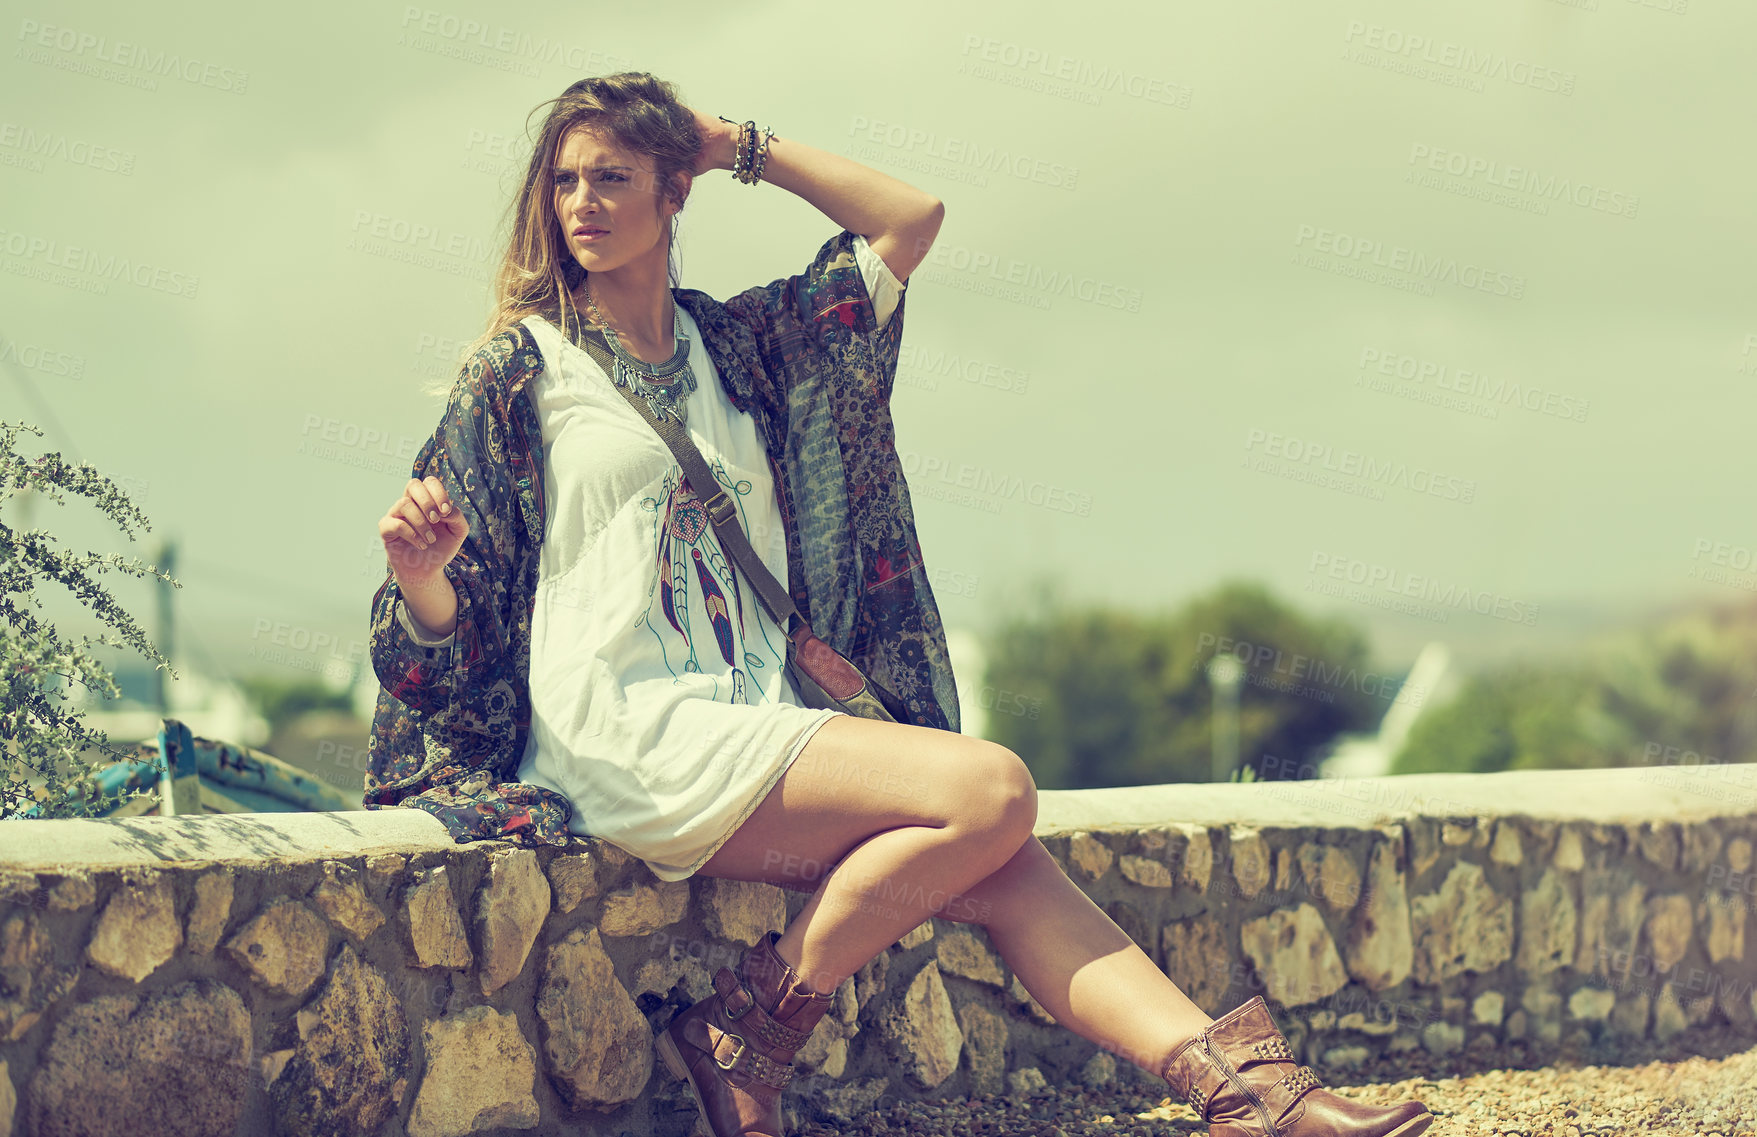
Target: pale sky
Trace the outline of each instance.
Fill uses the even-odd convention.
[[[1482,658],[1520,653],[1649,606],[1750,596],[1757,585],[1746,435],[1757,408],[1757,245],[1749,219],[1757,9],[1692,0],[1508,0],[1440,6],[1281,0],[1227,4],[565,5],[310,3],[270,14],[234,4],[8,3],[6,68],[0,74],[0,417],[40,422],[56,447],[127,479],[155,532],[132,546],[81,506],[34,515],[74,545],[145,555],[158,536],[176,536],[184,644],[215,665],[251,669],[251,652],[301,633],[360,650],[383,564],[376,529],[442,409],[420,390],[482,326],[493,242],[512,186],[508,150],[530,110],[582,75],[645,69],[678,84],[687,104],[860,160],[942,197],[947,215],[935,251],[912,279],[894,414],[926,563],[948,626],[984,627],[1038,574],[1062,577],[1072,596],[1147,609],[1170,608],[1232,576],[1258,577],[1298,604],[1362,619],[1392,660],[1441,637]],[[699,179],[680,228],[685,284],[721,297],[802,269],[837,226],[799,197],[718,172]],[[127,581],[123,601],[148,617],[147,589]]]

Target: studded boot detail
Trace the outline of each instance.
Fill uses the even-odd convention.
[[[1315,1072],[1297,1062],[1286,1040],[1274,1024],[1261,995],[1216,1020],[1198,1036],[1183,1043],[1168,1056],[1160,1074],[1209,1127],[1210,1137],[1415,1137],[1426,1130],[1434,1119],[1421,1102],[1411,1100],[1392,1107],[1367,1106],[1324,1089]]]
[[[656,1051],[673,1074],[688,1081],[697,1105],[714,1137],[784,1137],[779,1098],[796,1073],[790,1061],[835,999],[833,993],[820,994],[809,989],[773,949],[780,933],[772,931],[742,955],[736,971],[722,966],[713,978],[715,993],[679,1013],[655,1041]]]

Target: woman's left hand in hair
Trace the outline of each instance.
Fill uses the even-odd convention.
[[[690,107],[702,139],[702,145],[696,156],[692,171],[692,176],[698,176],[708,171],[717,169],[730,170],[734,167],[739,127],[735,124],[722,121],[717,115],[706,115]]]

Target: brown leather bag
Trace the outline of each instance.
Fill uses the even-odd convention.
[[[692,488],[714,486],[714,494],[702,499],[725,551],[744,572],[765,608],[788,637],[787,668],[803,703],[808,707],[840,710],[854,716],[894,722],[901,721],[892,708],[902,709],[896,696],[880,687],[814,632],[785,589],[755,553],[737,519],[735,505],[713,475],[681,422],[673,418],[656,419],[643,396],[612,383],[671,449]],[[598,330],[580,326],[577,341],[609,376],[615,374],[612,353]]]

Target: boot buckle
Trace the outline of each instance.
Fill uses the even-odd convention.
[[[724,1014],[727,1020],[736,1021],[748,1013],[755,1004],[755,997],[743,980],[738,980],[735,989],[721,993],[721,998]]]
[[[735,1045],[730,1058],[724,1061],[720,1058],[717,1046],[712,1056],[716,1064],[723,1070],[731,1071],[743,1056],[747,1045],[746,1040],[743,1036],[726,1031],[723,1037],[733,1040]]]

